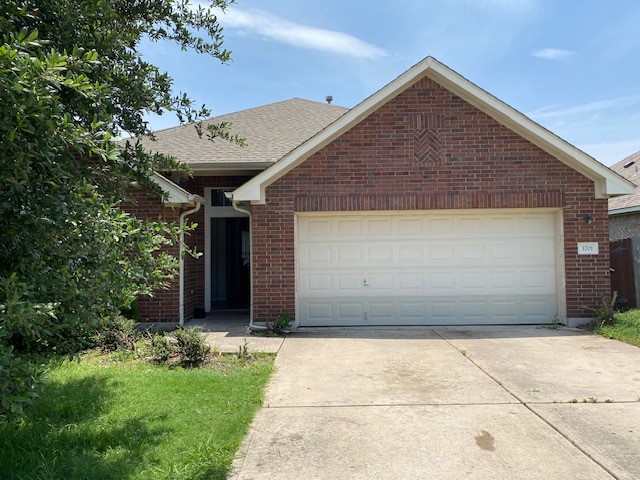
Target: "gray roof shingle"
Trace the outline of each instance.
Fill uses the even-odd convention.
[[[275,162],[296,147],[326,127],[346,112],[348,108],[296,98],[214,117],[204,122],[204,126],[210,123],[229,122],[233,123],[231,132],[246,138],[247,146],[243,147],[218,138],[212,142],[205,137],[199,139],[193,125],[184,125],[166,129],[155,132],[156,142],[147,138],[142,140],[146,147],[152,150],[175,156],[178,160],[194,167],[205,164],[221,164],[263,162]]]
[[[636,185],[636,189],[634,193],[620,196],[609,199],[608,204],[609,211],[640,206],[640,150],[610,167],[611,169]],[[631,162],[635,162],[626,168],[624,166]]]

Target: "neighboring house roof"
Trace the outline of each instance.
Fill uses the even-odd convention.
[[[640,211],[640,150],[612,166],[611,169],[636,185],[635,192],[630,194],[609,199],[609,214],[613,215]]]
[[[263,170],[345,113],[348,109],[338,106],[296,98],[291,99],[215,117],[205,121],[204,125],[230,121],[233,125],[230,132],[246,138],[247,146],[243,147],[225,140],[217,139],[212,142],[206,138],[206,134],[199,138],[193,125],[185,125],[166,129],[155,132],[156,142],[143,138],[144,145],[151,150],[173,155],[180,161],[189,165],[193,171],[227,168]]]
[[[422,78],[428,77],[477,108],[593,181],[597,198],[607,198],[611,196],[631,193],[634,187],[627,181],[593,158],[539,125],[524,115],[480,88],[432,57],[427,57],[381,89],[350,110],[330,125],[293,150],[276,163],[234,191],[233,200],[261,204],[265,202],[265,188],[274,182],[389,101],[410,87]]]

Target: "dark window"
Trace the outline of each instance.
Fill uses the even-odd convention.
[[[211,207],[223,207],[232,206],[231,201],[225,196],[225,192],[228,192],[232,190],[215,189],[211,189]]]

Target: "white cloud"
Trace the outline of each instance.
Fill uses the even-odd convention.
[[[598,112],[616,107],[622,107],[632,105],[640,102],[640,95],[628,96],[596,101],[570,107],[564,108],[559,108],[555,106],[544,107],[526,114],[535,119],[544,119],[566,117],[577,115],[583,115],[587,113],[591,113]]]
[[[218,15],[218,19],[224,28],[235,30],[246,33],[254,33],[270,39],[297,47],[317,50],[361,58],[374,59],[388,55],[385,50],[348,34],[341,32],[314,27],[289,21],[268,13],[259,10],[243,11],[229,7],[225,12]]]
[[[537,50],[531,53],[535,57],[551,60],[560,60],[572,56],[576,54],[576,52],[569,50],[550,48],[546,48],[544,49]]]
[[[640,151],[640,138],[636,138],[635,140],[630,140],[614,142],[606,142],[586,144],[579,145],[578,147],[582,150],[606,165],[610,166],[636,152]]]

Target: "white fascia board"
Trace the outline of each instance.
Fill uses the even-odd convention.
[[[196,172],[209,171],[213,172],[218,171],[247,171],[264,170],[273,164],[273,162],[224,162],[192,163],[187,163],[191,171]]]
[[[617,209],[609,210],[608,214],[610,215],[608,216],[613,216],[640,212],[640,204],[639,206],[635,206]]]
[[[163,199],[163,203],[171,206],[203,204],[205,203],[205,199],[198,195],[192,194],[178,185],[168,179],[162,175],[156,172],[154,172],[151,179],[167,194],[167,198]]]
[[[264,205],[266,187],[284,175],[362,120],[381,106],[410,87],[422,77],[427,76],[474,106],[593,181],[597,198],[604,198],[631,193],[636,189],[634,185],[593,158],[539,125],[524,115],[477,86],[432,57],[427,57],[381,89],[347,112],[323,130],[293,150],[277,162],[237,189],[233,193],[234,200]]]

